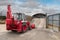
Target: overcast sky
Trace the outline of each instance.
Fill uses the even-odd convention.
[[[9,4],[13,5],[11,6],[12,10],[13,13],[17,12],[21,12],[24,13],[28,15],[33,15],[37,13],[48,13],[49,14],[60,13],[60,0],[0,0],[0,11],[4,10],[5,12],[7,9],[7,5]]]

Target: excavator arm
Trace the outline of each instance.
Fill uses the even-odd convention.
[[[8,5],[7,10],[6,21],[6,25],[8,25],[12,24],[12,19],[13,17],[11,11],[10,5]]]
[[[7,9],[7,13],[6,18],[12,18],[12,15],[10,5],[8,5]]]

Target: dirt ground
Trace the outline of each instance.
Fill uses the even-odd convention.
[[[60,33],[58,31],[57,33],[49,30],[47,29],[48,30],[44,29],[40,29],[42,30],[35,29],[28,31],[24,33],[19,33],[8,31],[6,29],[6,25],[4,24],[0,24],[0,40],[60,40]]]

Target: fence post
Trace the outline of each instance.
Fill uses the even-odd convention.
[[[60,13],[59,16],[59,25],[58,29],[60,32]]]
[[[46,15],[46,28],[48,28],[48,21],[47,12]]]
[[[54,16],[52,16],[52,31],[53,29],[54,25],[53,27],[53,23],[54,19],[53,21]]]

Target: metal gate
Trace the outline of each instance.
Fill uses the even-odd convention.
[[[60,29],[60,14],[52,14],[54,15],[49,15],[47,18],[47,24],[48,28],[50,28],[54,30],[59,31]]]

